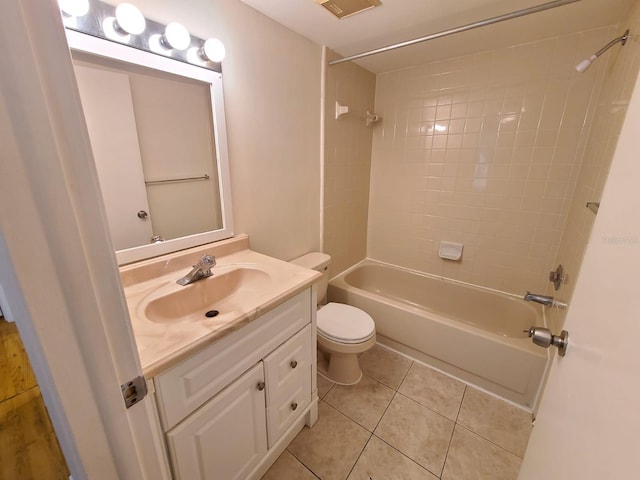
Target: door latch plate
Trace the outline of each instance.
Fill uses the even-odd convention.
[[[126,408],[129,408],[143,399],[147,394],[147,385],[144,376],[139,376],[121,385],[122,393]]]

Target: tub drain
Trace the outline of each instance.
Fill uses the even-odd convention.
[[[211,310],[205,313],[205,315],[206,317],[211,318],[216,316],[220,313],[219,312],[218,310]]]

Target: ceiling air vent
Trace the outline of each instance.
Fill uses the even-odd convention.
[[[379,0],[315,0],[316,2],[324,7],[337,17],[342,18],[359,13],[382,4]]]

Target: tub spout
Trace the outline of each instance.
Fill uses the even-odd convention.
[[[553,297],[544,295],[536,294],[529,292],[524,295],[524,301],[531,301],[539,303],[543,305],[549,306],[553,305],[554,301]]]

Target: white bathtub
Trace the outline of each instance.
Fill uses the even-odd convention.
[[[533,407],[548,360],[548,351],[532,344],[523,331],[533,325],[544,326],[543,309],[525,302],[518,297],[369,260],[365,260],[330,281],[328,297],[332,301],[349,304],[364,310],[373,317],[380,342],[464,380],[529,408]]]

